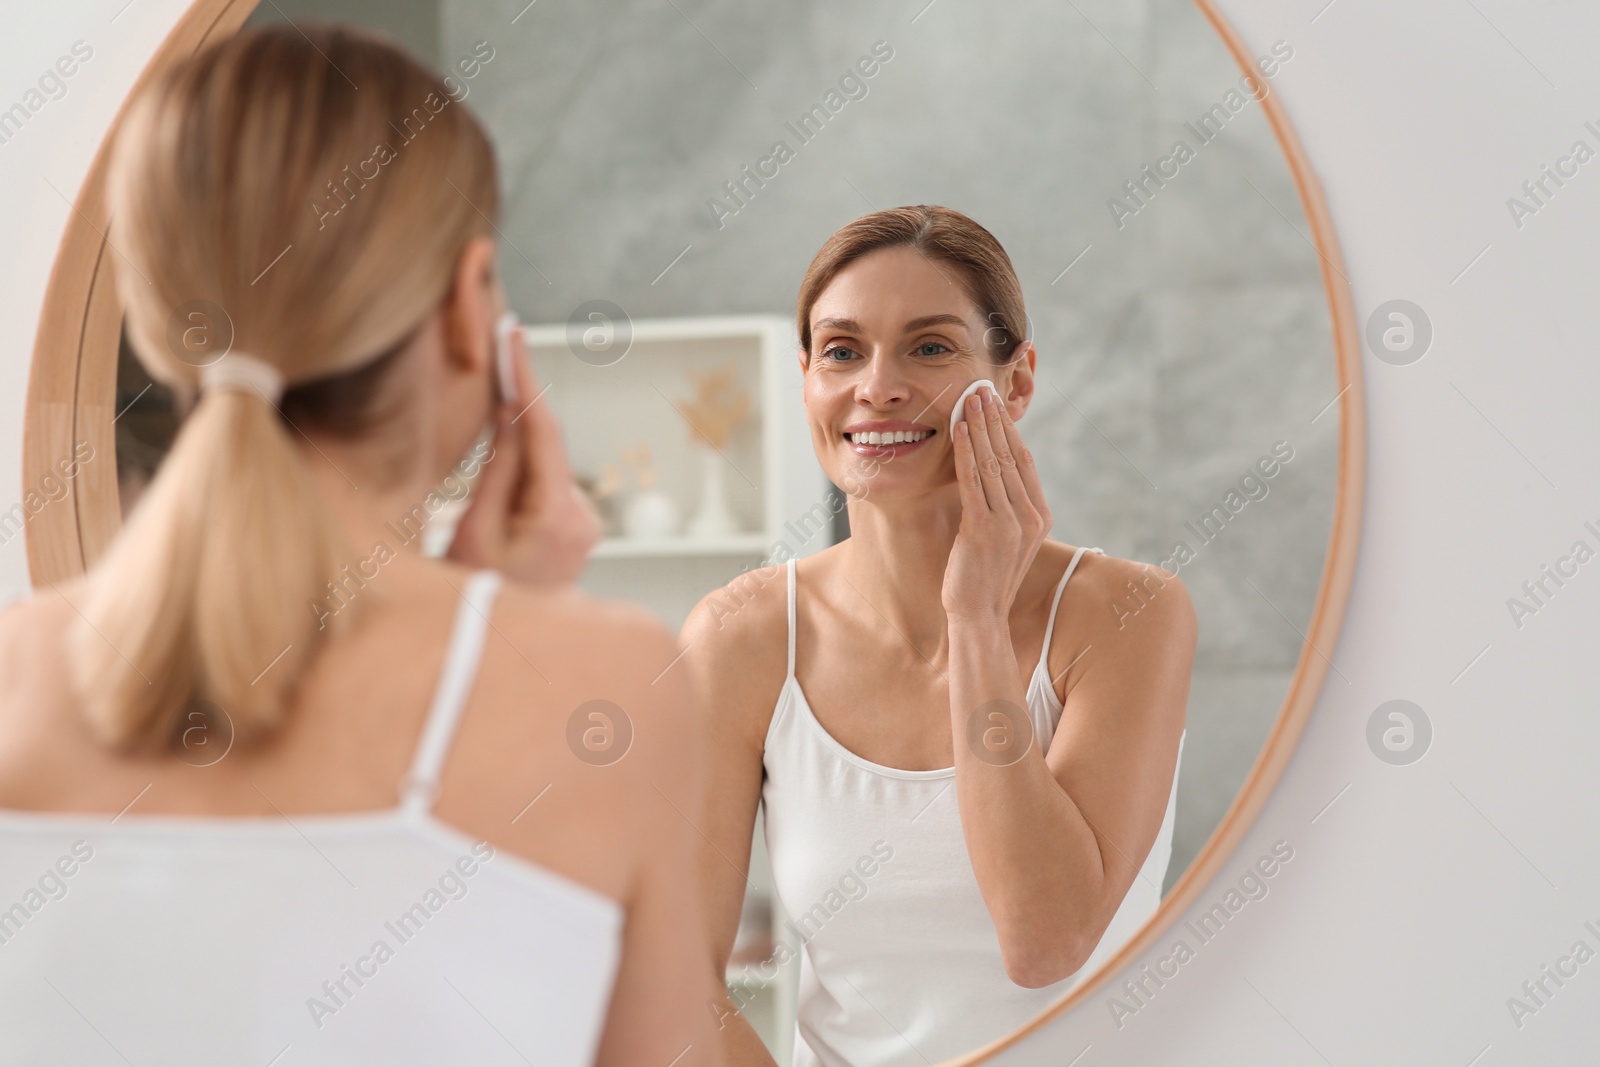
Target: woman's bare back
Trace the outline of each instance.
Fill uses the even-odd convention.
[[[228,741],[222,728],[181,755],[130,756],[103,746],[93,735],[70,688],[64,639],[85,593],[80,582],[45,593],[0,618],[0,809],[251,817],[371,811],[395,807],[434,691],[469,570],[449,562],[395,561],[353,606],[364,612],[351,632],[329,643],[303,678],[281,730],[258,745],[237,744],[216,758]],[[438,818],[619,900],[627,897],[638,849],[627,832],[638,805],[659,788],[675,792],[676,775],[646,769],[683,743],[685,708],[674,707],[675,686],[650,683],[677,654],[672,634],[640,609],[566,590],[506,583],[492,608],[482,661],[445,767],[435,811]],[[634,728],[633,750],[607,767],[581,761],[567,745],[567,722],[575,708],[597,698],[621,706]]]

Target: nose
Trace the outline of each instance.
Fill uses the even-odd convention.
[[[897,361],[874,353],[857,384],[857,398],[860,403],[873,408],[886,409],[905,403],[910,397],[910,385]]]

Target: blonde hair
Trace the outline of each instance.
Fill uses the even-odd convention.
[[[326,633],[312,606],[351,554],[294,445],[302,427],[349,435],[364,433],[390,413],[382,399],[400,348],[447,295],[461,250],[499,214],[495,162],[485,131],[435,74],[380,37],[344,26],[264,26],[214,45],[167,72],[134,101],[116,138],[108,181],[118,286],[131,345],[151,376],[192,396],[205,363],[179,339],[197,301],[212,309],[212,328],[231,331],[231,349],[272,364],[288,383],[279,409],[254,392],[203,390],[153,481],[113,544],[89,575],[87,601],[70,637],[74,678],[94,732],[110,744],[169,744],[196,700],[216,705],[245,740],[280,726],[292,690]]]

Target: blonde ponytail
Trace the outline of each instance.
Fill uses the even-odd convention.
[[[318,495],[274,408],[264,398],[241,391],[203,392],[135,513],[98,568],[73,649],[90,723],[105,741],[163,743],[183,724],[193,701],[202,700],[222,709],[236,738],[243,741],[278,726],[287,693],[323,636],[310,605],[321,596],[323,583],[349,555],[344,539]]]
[[[282,404],[244,389],[205,389],[121,533],[89,574],[87,598],[69,640],[74,675],[91,727],[108,744],[170,744],[198,700],[216,706],[243,742],[280,726],[290,694],[324,639],[354,615],[341,609],[329,624],[314,608],[351,553],[295,442],[304,429],[361,435],[384,417],[393,354],[445,296],[461,249],[499,212],[493,155],[482,129],[435,75],[381,38],[343,27],[303,24],[254,29],[200,53],[155,83],[130,108],[115,144],[108,189],[129,340],[151,376],[193,396],[203,377],[199,359],[171,341],[172,323],[197,301],[214,310],[236,350],[268,364],[289,384]],[[377,145],[389,145],[379,174],[360,167]],[[304,425],[322,411],[327,425]]]

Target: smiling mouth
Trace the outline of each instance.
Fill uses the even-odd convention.
[[[883,447],[896,444],[917,443],[934,435],[936,431],[929,429],[924,430],[880,432],[844,433],[844,438],[852,444]]]

